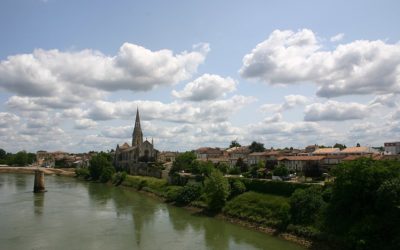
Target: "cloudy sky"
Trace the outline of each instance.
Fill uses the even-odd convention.
[[[380,146],[386,141],[400,140],[400,29],[399,1],[238,1],[142,1],[70,0],[5,0],[0,2],[0,148],[14,152],[24,149],[30,151],[42,150],[78,152],[113,149],[119,143],[131,140],[136,108],[140,109],[144,136],[153,139],[158,150],[188,150],[203,146],[227,147],[230,141],[236,139],[244,145],[254,140],[264,143],[266,147],[303,147],[310,144],[332,145],[337,142],[352,146],[356,144]]]

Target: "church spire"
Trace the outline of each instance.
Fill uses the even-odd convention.
[[[132,146],[140,146],[143,142],[143,134],[141,128],[140,122],[139,109],[137,108],[136,118],[135,123],[135,125],[132,136]]]

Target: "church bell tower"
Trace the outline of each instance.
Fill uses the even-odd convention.
[[[132,136],[132,146],[141,146],[143,142],[143,134],[141,129],[139,113],[139,110],[137,109],[135,124]]]

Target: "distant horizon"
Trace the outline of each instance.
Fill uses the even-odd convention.
[[[264,144],[266,148],[303,147],[316,144],[381,145],[385,142],[400,141],[400,30],[398,30],[400,2],[391,0],[381,2],[371,1],[260,1],[204,1],[198,2],[164,1],[147,1],[143,3],[125,0],[115,3],[104,1],[15,0],[0,2],[0,28],[3,32],[0,53],[0,147],[9,152],[24,150],[29,152],[58,150],[69,152],[107,151],[131,139],[136,110],[139,106],[144,138],[154,138],[155,148],[161,151],[185,151],[203,147],[227,147],[232,140],[237,140],[244,146],[256,141]]]

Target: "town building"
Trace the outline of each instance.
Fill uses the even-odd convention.
[[[143,135],[140,122],[139,110],[137,108],[135,124],[132,135],[132,144],[130,145],[126,142],[120,146],[118,144],[115,151],[114,160],[114,164],[117,169],[125,170],[129,173],[134,173],[141,167],[146,167],[148,162],[154,162],[157,158],[158,151],[154,148],[153,141],[143,140]]]
[[[395,155],[400,154],[400,142],[385,142],[384,145],[384,154],[389,155]]]

